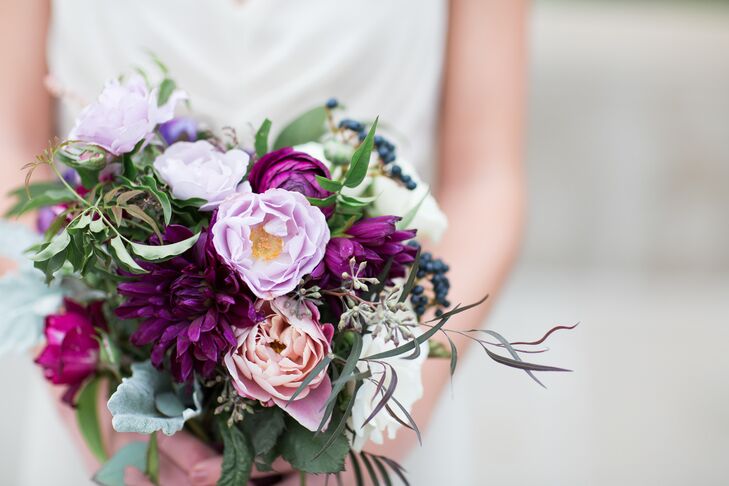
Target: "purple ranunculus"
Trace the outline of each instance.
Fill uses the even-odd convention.
[[[132,151],[136,144],[148,137],[158,125],[172,119],[176,103],[188,97],[183,90],[174,90],[164,105],[158,106],[158,88],[150,90],[142,76],[134,75],[123,83],[116,79],[108,81],[98,99],[81,112],[74,127],[69,135],[69,139],[76,140],[99,146],[117,156]]]
[[[228,198],[220,205],[211,231],[215,250],[222,259],[241,276],[253,293],[260,298],[269,300],[294,290],[303,277],[310,273],[322,260],[330,234],[325,217],[319,209],[311,205],[301,193],[274,188],[260,194],[252,193],[240,193]]]
[[[195,141],[197,138],[197,123],[195,119],[188,117],[176,117],[164,123],[159,126],[159,131],[162,137],[168,145],[172,144],[179,141]]]
[[[324,260],[313,273],[313,277],[318,280],[320,287],[329,288],[340,285],[343,272],[351,272],[350,265],[350,260],[354,257],[357,262],[368,262],[361,277],[378,277],[389,259],[393,260],[388,275],[388,279],[406,276],[406,266],[413,262],[417,249],[405,243],[414,237],[417,230],[396,230],[396,224],[401,218],[393,216],[381,216],[362,219],[353,224],[346,232],[346,237],[334,237],[328,243]]]
[[[149,272],[141,275],[129,275],[130,279],[118,285],[118,291],[126,300],[114,311],[121,319],[142,319],[139,327],[131,336],[132,343],[138,346],[152,344],[151,361],[158,368],[162,367],[168,354],[171,373],[178,382],[187,382],[195,371],[209,378],[223,357],[237,342],[232,328],[251,326],[260,319],[253,307],[253,299],[238,275],[218,260],[212,246],[208,232],[203,232],[195,246],[183,254],[161,263],[139,262]],[[193,236],[189,229],[176,225],[169,225],[165,232],[165,242],[173,243]]]
[[[208,202],[202,206],[200,210],[207,211],[215,209],[226,197],[236,192],[246,172],[249,156],[246,152],[235,148],[224,153],[209,142],[204,140],[193,142],[178,142],[170,146],[154,160],[153,166],[163,181],[169,185],[173,196],[181,200],[196,198],[204,199]]]
[[[64,384],[69,386],[63,397],[64,402],[72,405],[74,396],[81,386],[85,379],[95,372],[99,357],[99,344],[96,338],[96,328],[105,328],[105,321],[101,309],[101,302],[95,302],[86,307],[70,300],[64,299],[64,313],[47,316],[45,322],[45,335],[47,344],[35,361],[43,368],[45,378],[54,384]]]
[[[305,196],[315,198],[327,198],[331,193],[321,188],[315,176],[330,177],[330,173],[327,167],[319,160],[303,152],[296,151],[292,148],[286,147],[267,154],[260,158],[252,167],[248,179],[254,192],[261,193],[272,188],[279,188],[301,193]],[[328,216],[331,212],[332,207],[322,209]]]

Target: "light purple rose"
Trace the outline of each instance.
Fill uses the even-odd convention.
[[[220,205],[212,230],[214,248],[223,261],[238,273],[254,294],[260,298],[269,300],[294,290],[302,278],[311,272],[322,260],[330,234],[324,215],[319,209],[311,205],[302,194],[281,189],[270,189],[263,193],[242,193],[229,197]]]
[[[148,137],[154,130],[156,126],[173,118],[175,106],[179,101],[187,98],[187,94],[181,90],[174,90],[165,104],[158,106],[158,88],[150,90],[141,76],[136,75],[129,78],[123,83],[116,79],[108,81],[98,99],[82,111],[77,119],[76,124],[69,135],[69,139],[76,140],[100,146],[114,155],[120,155],[132,151],[136,144]]]
[[[178,199],[183,200],[194,198],[199,198],[209,201],[200,208],[206,211],[212,210],[216,207],[227,197],[236,192],[246,172],[249,156],[246,152],[236,149],[223,152],[209,142],[202,140],[194,142],[177,142],[166,149],[164,153],[157,157],[153,164],[155,169],[163,181],[169,185],[173,196]]]

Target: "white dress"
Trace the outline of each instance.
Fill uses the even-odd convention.
[[[53,84],[69,95],[60,100],[57,113],[58,135],[66,135],[82,105],[79,100],[92,101],[107,79],[140,67],[151,70],[150,51],[166,64],[178,85],[190,94],[193,112],[214,126],[231,125],[244,135],[268,116],[279,129],[300,112],[335,96],[345,105],[349,116],[368,121],[378,116],[399,142],[399,153],[414,163],[423,177],[429,180],[435,160],[437,120],[447,21],[447,0],[371,0],[356,2],[348,0],[121,0],[56,0],[52,2],[52,14],[48,45],[48,65]],[[16,391],[5,406],[9,416],[29,416],[25,421],[3,420],[19,438],[14,449],[2,447],[0,483],[27,486],[50,484],[61,486],[87,484],[87,473],[57,418],[39,372],[25,355],[1,359],[8,366],[23,368],[17,375],[30,374],[29,380],[2,380]],[[421,457],[417,469],[427,477],[427,457]],[[437,468],[458,466],[438,460]]]

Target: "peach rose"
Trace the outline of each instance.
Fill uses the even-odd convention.
[[[297,318],[294,301],[285,297],[280,297],[270,301],[261,301],[261,312],[266,316],[264,320],[249,328],[236,328],[237,346],[225,356],[224,361],[235,388],[241,396],[257,400],[268,406],[277,405],[309,430],[316,430],[324,412],[324,405],[331,393],[331,383],[325,369],[319,373],[289,405],[289,400],[316,365],[330,352],[330,345],[334,330],[331,324],[319,324],[319,311],[312,305],[301,308]]]

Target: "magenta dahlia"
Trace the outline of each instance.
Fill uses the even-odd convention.
[[[245,285],[237,275],[218,260],[207,232],[203,232],[195,246],[183,254],[161,263],[140,262],[141,266],[148,270],[146,274],[130,276],[130,280],[118,285],[118,291],[126,299],[115,311],[117,316],[123,319],[141,319],[139,327],[131,336],[132,343],[138,346],[152,344],[151,361],[158,368],[164,367],[165,359],[169,355],[169,368],[177,381],[184,382],[190,379],[194,370],[204,377],[211,376],[217,364],[221,362],[223,355],[237,344],[233,328],[253,326],[259,319],[254,308],[253,299]],[[171,224],[165,231],[165,240],[169,244],[193,236],[189,229]]]

